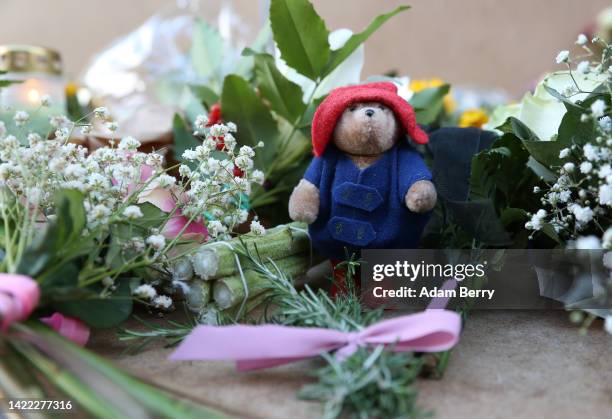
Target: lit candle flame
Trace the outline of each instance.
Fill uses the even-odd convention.
[[[40,102],[41,98],[40,92],[36,89],[30,89],[27,94],[28,101],[34,104],[38,104]]]

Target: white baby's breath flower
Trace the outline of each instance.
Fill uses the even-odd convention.
[[[163,188],[167,188],[176,184],[176,178],[172,176],[166,174],[162,174],[156,178],[156,181],[159,187]]]
[[[118,129],[118,123],[114,121],[110,121],[106,123],[106,127],[109,131],[114,132],[116,132]]]
[[[589,143],[588,143],[584,145],[583,150],[584,155],[587,160],[592,161],[596,161],[599,159],[599,155],[598,148]]]
[[[138,206],[134,205],[129,205],[131,206],[126,207],[123,212],[123,216],[130,220],[134,220],[143,217],[143,214],[141,210]]]
[[[605,116],[599,120],[599,125],[602,131],[607,132],[608,132],[612,131],[612,118],[609,116]]]
[[[559,52],[555,60],[557,64],[559,64],[563,62],[567,62],[569,59],[569,51],[567,50],[563,50]]]
[[[609,227],[604,234],[602,238],[602,247],[605,249],[612,249],[612,227]],[[608,252],[607,254],[609,255],[612,253]],[[612,269],[612,267],[609,268]]]
[[[237,127],[235,123],[231,122],[228,122],[226,125],[228,131],[234,133],[237,131]]]
[[[588,40],[587,36],[581,33],[581,34],[578,35],[576,42],[577,45],[585,45],[588,41]]]
[[[602,116],[603,116],[605,109],[606,106],[604,101],[600,99],[598,99],[590,107],[593,117],[598,118]]]
[[[110,114],[107,108],[105,107],[99,107],[94,109],[93,113],[95,118],[106,121],[110,118]]]
[[[545,210],[540,208],[525,225],[526,228],[529,229],[536,230],[540,230],[543,226],[543,221],[547,214]]]
[[[208,222],[207,227],[209,232],[212,237],[216,237],[221,234],[225,233],[227,231],[227,227],[223,225],[220,221],[216,220],[211,220],[213,221]]]
[[[590,173],[593,167],[592,163],[588,161],[587,161],[580,163],[580,172],[584,174],[586,174]]]
[[[17,111],[14,116],[13,119],[15,123],[18,127],[22,126],[28,122],[29,118],[30,117],[28,113],[24,111]]]
[[[162,165],[164,160],[163,156],[157,153],[148,153],[145,159],[145,162],[147,165],[156,167]]]
[[[152,304],[157,308],[166,310],[171,307],[173,302],[171,298],[165,295],[160,295],[154,298],[153,297]]]
[[[86,125],[82,125],[84,126],[80,127],[80,130],[83,135],[88,135],[91,133],[92,129],[92,125],[88,124]]]
[[[208,123],[208,117],[204,115],[197,115],[197,116],[194,122],[194,126],[197,130],[197,132],[203,132],[205,129]]]
[[[140,298],[148,300],[151,300],[156,297],[157,293],[155,289],[151,285],[147,284],[143,284],[134,289],[133,294],[134,295]]]
[[[575,167],[574,163],[568,162],[563,165],[563,169],[567,172],[570,173],[574,171]]]
[[[41,98],[41,106],[46,107],[47,107],[51,106],[52,102],[52,99],[50,95],[46,94],[44,94]]]
[[[602,205],[612,206],[612,185],[608,184],[604,184],[606,185],[601,185],[599,188],[598,194],[599,198],[599,203]]]
[[[192,172],[189,166],[185,165],[180,165],[179,168],[179,172],[180,176],[184,177],[188,177],[190,176]]]
[[[565,158],[569,156],[571,151],[569,148],[565,148],[561,150],[559,154],[559,158]]]
[[[259,141],[257,145],[258,148],[261,148],[265,146],[264,142],[263,141]]]
[[[146,243],[150,245],[154,249],[158,250],[162,249],[165,245],[166,241],[164,236],[160,234],[153,234],[146,239]]]
[[[253,160],[249,157],[245,155],[239,155],[235,160],[235,165],[241,169],[243,170],[247,170],[253,167]]]
[[[250,147],[246,145],[245,145],[241,147],[239,151],[239,155],[246,156],[252,158],[255,154],[254,150]]]
[[[197,154],[194,150],[190,149],[188,149],[184,151],[182,155],[182,158],[189,161],[193,161],[197,159]]]
[[[264,173],[260,170],[254,170],[252,174],[252,178],[255,183],[260,184],[260,185],[264,183],[264,177],[265,179]]]
[[[250,225],[250,232],[256,235],[265,235],[266,231],[266,230],[260,222],[256,220],[253,220]]]
[[[583,207],[577,204],[573,204],[569,206],[570,211],[574,214],[576,221],[581,224],[585,224],[589,222],[593,219],[593,210],[589,207]]]
[[[140,147],[141,143],[133,137],[132,136],[128,136],[123,138],[122,138],[118,146],[119,151],[120,150],[131,151],[135,151]]]
[[[68,140],[70,136],[70,131],[67,127],[64,127],[60,128],[55,131],[55,135],[56,139],[63,142]]]
[[[590,63],[587,61],[581,61],[576,67],[576,71],[582,74],[586,74],[589,72],[590,68]]]

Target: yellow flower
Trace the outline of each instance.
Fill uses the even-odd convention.
[[[66,84],[65,91],[67,96],[75,96],[77,92],[78,88],[78,86],[77,84],[73,82],[70,82]]]
[[[441,86],[446,83],[442,79],[434,77],[429,79],[416,79],[410,81],[410,90],[415,93],[421,91],[425,89],[437,87]],[[443,99],[444,108],[447,113],[452,113],[456,107],[456,103],[450,92]]]
[[[461,114],[459,121],[459,127],[475,127],[480,128],[488,122],[489,118],[485,111],[479,108],[477,109],[471,109],[467,110]]]

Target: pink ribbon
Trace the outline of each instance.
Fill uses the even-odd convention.
[[[65,316],[59,312],[55,312],[51,316],[39,319],[45,324],[55,330],[61,335],[77,344],[84,347],[90,337],[90,328],[81,321],[77,319]]]
[[[170,360],[215,360],[236,361],[237,370],[244,371],[272,367],[320,355],[323,352],[337,350],[336,355],[341,360],[351,355],[360,347],[379,345],[389,346],[395,351],[439,352],[449,349],[457,343],[461,326],[461,318],[457,313],[446,310],[427,310],[422,312],[381,321],[358,332],[344,332],[330,329],[294,327],[278,325],[263,325],[259,326],[237,325],[217,327],[204,325],[196,327],[170,356]]]
[[[5,332],[11,324],[26,320],[37,306],[40,298],[40,290],[36,281],[29,277],[15,274],[0,274],[0,331]],[[86,344],[90,334],[89,328],[79,320],[64,316],[59,313],[55,313],[49,317],[40,319],[42,322],[48,325],[55,330],[61,335],[82,346]]]

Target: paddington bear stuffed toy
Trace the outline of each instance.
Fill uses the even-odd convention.
[[[312,138],[315,157],[290,197],[289,212],[291,219],[308,223],[310,236],[314,247],[322,254],[332,259],[343,259],[348,252],[356,252],[364,248],[416,248],[437,197],[431,174],[420,155],[414,150],[410,143],[424,144],[428,142],[428,135],[417,125],[413,108],[397,94],[397,88],[393,83],[379,82],[334,89],[319,106],[314,116],[312,127]]]

